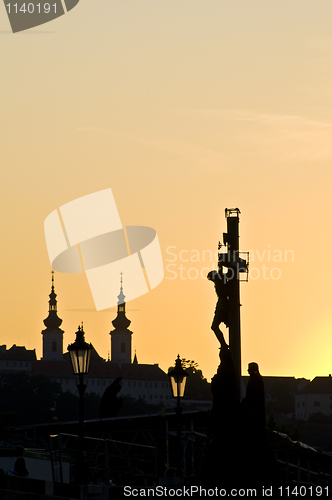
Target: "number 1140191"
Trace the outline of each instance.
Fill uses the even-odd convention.
[[[25,13],[29,14],[36,13],[42,13],[47,14],[52,13],[56,13],[56,4],[44,3],[32,4],[34,3],[24,3],[20,6],[16,3],[9,3],[5,5],[9,13]]]
[[[329,491],[328,487],[316,486],[311,486],[303,485],[299,486],[297,485],[295,486],[281,486],[278,488],[279,496],[287,496],[287,498],[298,497],[303,497],[307,498],[312,497],[329,497]]]

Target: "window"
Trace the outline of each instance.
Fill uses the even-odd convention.
[[[319,401],[315,401],[313,404],[313,406],[318,407],[320,407],[321,406]]]
[[[162,390],[164,387],[164,383],[161,384]]]
[[[124,306],[122,305],[123,306],[119,306],[119,312],[124,312]]]
[[[155,384],[155,388],[157,388],[158,384],[156,382]]]
[[[121,345],[121,353],[125,353],[126,351],[126,347],[125,342],[122,342]]]
[[[53,341],[52,344],[52,352],[56,352],[57,348],[57,346],[56,341]]]

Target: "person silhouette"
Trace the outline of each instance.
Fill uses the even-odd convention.
[[[30,476],[29,471],[27,470],[24,458],[21,456],[16,459],[13,470],[9,470],[8,472],[8,476],[20,477],[24,477],[29,478]]]
[[[215,312],[211,328],[214,332],[221,345],[221,348],[229,348],[225,340],[222,332],[219,327],[222,322],[228,327],[228,322],[229,302],[227,280],[226,275],[222,271],[222,267],[218,272],[214,270],[209,272],[207,276],[208,280],[213,282],[215,286],[215,290],[218,297],[218,300],[216,305]]]
[[[248,383],[246,391],[246,395],[242,402],[246,409],[251,414],[251,418],[255,421],[257,426],[261,428],[265,429],[266,422],[265,407],[265,394],[263,378],[260,373],[258,365],[255,361],[248,364],[248,372],[250,377]]]
[[[111,385],[106,388],[102,397],[100,405],[99,418],[108,418],[115,417],[121,408],[122,404],[122,399],[118,398],[117,395],[121,389],[121,383],[122,377],[119,377],[113,381]]]
[[[249,380],[247,385],[246,394],[241,404],[241,423],[240,427],[242,436],[242,450],[243,464],[242,468],[245,480],[247,484],[262,484],[273,467],[269,453],[266,434],[265,399],[264,383],[257,363],[253,362],[248,365]]]

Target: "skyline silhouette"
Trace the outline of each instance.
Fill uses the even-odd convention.
[[[332,110],[330,50],[332,5],[328,1],[317,6],[306,1],[296,6],[285,0],[272,4],[258,0],[237,4],[212,0],[208,5],[194,0],[188,4],[167,0],[125,3],[99,0],[97,9],[94,2],[79,2],[72,11],[41,27],[12,35],[4,4],[0,18],[0,33],[7,38],[2,63],[2,164],[1,205],[3,210],[0,290],[2,327],[1,344],[34,346],[41,357],[41,330],[49,287],[50,268],[43,231],[44,220],[56,207],[111,186],[123,226],[143,224],[157,231],[165,267],[164,281],[149,293],[128,303],[135,330],[135,342],[140,362],[157,363],[166,371],[176,352],[198,362],[205,376],[210,380],[218,363],[218,341],[209,330],[215,306],[215,292],[205,276],[216,264],[214,257],[225,230],[224,207],[241,207],[241,249],[251,251],[250,270],[256,269],[241,289],[242,347],[242,374],[255,358],[263,375],[285,375],[311,378],[332,372],[330,294],[331,270],[324,255],[331,244]],[[56,274],[56,285],[65,333],[64,343],[69,343],[81,320],[99,353],[109,352],[108,332],[113,312],[96,312],[86,277]]]

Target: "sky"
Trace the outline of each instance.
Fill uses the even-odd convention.
[[[45,244],[44,219],[65,202],[111,187],[123,225],[146,225],[157,231],[163,256],[165,276],[161,284],[147,294],[127,303],[127,316],[131,320],[132,342],[140,363],[157,363],[166,371],[179,355],[196,361],[209,380],[218,367],[218,342],[210,328],[216,301],[213,285],[206,280],[207,271],[216,268],[215,253],[226,227],[224,208],[240,208],[240,250],[250,251],[250,280],[241,284],[242,362],[244,374],[248,363],[256,360],[263,375],[306,377],[325,376],[332,372],[331,267],[329,263],[332,217],[331,197],[332,175],[332,3],[328,0],[236,0],[124,0],[81,0],[77,6],[65,15],[39,27],[12,34],[4,5],[0,5],[1,81],[0,149],[1,159],[1,226],[0,279],[1,345],[24,345],[41,357],[43,320],[47,315],[52,271]],[[59,315],[63,320],[64,348],[74,340],[78,325],[83,321],[87,339],[105,359],[110,349],[110,335],[117,308],[96,311],[85,275],[55,273]]]

